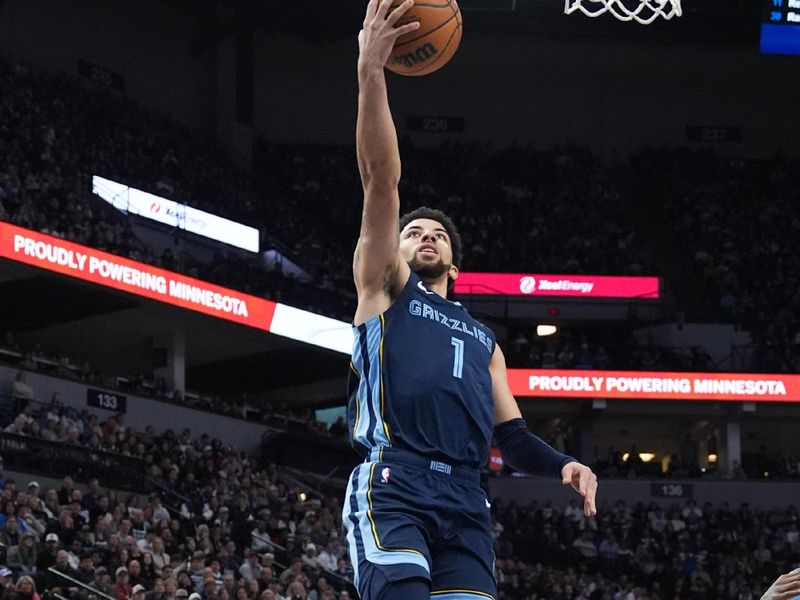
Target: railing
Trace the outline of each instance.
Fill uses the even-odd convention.
[[[52,567],[50,567],[46,571],[69,582],[72,585],[69,587],[80,587],[91,595],[107,600],[116,600],[118,599],[105,593],[64,573],[63,573]],[[59,598],[63,598],[63,596],[57,593],[53,593],[53,596]]]
[[[191,507],[192,503],[191,499],[173,490],[168,488],[161,483],[149,477],[145,477],[147,488],[161,495],[161,505],[166,508],[170,515],[181,520],[185,520],[189,522],[195,535],[197,530],[197,525],[194,518],[194,513],[190,513],[190,518],[186,519],[180,507],[175,505],[175,502]]]
[[[286,553],[286,548],[274,542],[268,537],[262,536],[254,532],[251,533],[251,537],[259,540],[282,552]],[[351,586],[355,586],[352,580],[326,568],[322,567],[318,567],[318,569],[329,576],[340,580]],[[288,568],[288,566],[280,563],[280,562],[273,560],[273,564],[282,569]],[[340,594],[336,591],[335,593],[337,597]]]
[[[65,442],[55,442],[29,436],[4,432],[0,432],[0,451],[7,469],[33,472],[49,477],[60,478],[68,473],[77,479],[87,481],[95,477],[106,486],[133,492],[143,492],[145,487],[146,464],[143,460],[118,453],[82,447]]]
[[[177,400],[155,393],[155,383],[140,379],[122,376],[115,376],[115,384],[109,380],[101,384],[91,385],[84,382],[78,382],[89,387],[98,387],[104,389],[115,390],[186,409],[204,413],[218,415],[249,422],[262,422],[266,425],[271,422],[283,424],[304,422],[287,415],[275,414],[265,417],[261,415],[261,407],[250,405],[239,406],[235,411],[214,410],[210,396],[203,395],[187,390],[183,395],[183,400]],[[32,402],[36,405],[47,407],[48,403],[24,400],[14,406],[10,394],[0,394],[0,423],[10,423],[26,403]],[[13,369],[18,369],[28,373],[60,379],[75,383],[75,379],[61,377],[55,372],[51,373],[21,369],[18,362],[10,359],[10,354],[0,346],[0,364]],[[209,406],[198,406],[192,403],[197,400],[209,401]],[[2,413],[6,405],[13,413]],[[10,384],[12,379],[6,379]],[[2,405],[4,401],[10,403]]]

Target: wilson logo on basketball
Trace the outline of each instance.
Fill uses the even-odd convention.
[[[413,51],[402,55],[390,55],[388,62],[391,64],[402,65],[406,67],[411,67],[415,65],[423,63],[434,57],[438,53],[438,49],[431,43],[426,43]]]
[[[529,276],[525,276],[520,279],[519,290],[524,294],[530,294],[536,292],[536,278]]]

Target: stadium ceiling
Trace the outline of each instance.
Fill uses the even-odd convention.
[[[186,388],[233,398],[245,394],[252,400],[264,399],[276,405],[285,401],[290,407],[344,405],[348,356],[255,329],[12,262],[0,259],[0,304],[5,308],[0,315],[0,332],[10,331],[25,349],[39,343],[44,353],[63,353],[79,365],[85,362],[107,374],[130,376],[151,373],[154,339],[176,332],[184,332],[186,343]]]
[[[529,34],[544,37],[631,39],[668,43],[728,43],[739,44],[756,43],[760,18],[760,4],[751,0],[684,0],[684,16],[669,22],[658,21],[649,26],[619,22],[608,15],[594,19],[578,15],[564,16],[562,0],[458,0],[467,26],[472,32]],[[273,0],[220,0],[214,8],[208,3],[185,3],[186,10],[205,21],[205,31],[196,39],[195,50],[206,48],[216,40],[224,39],[248,30],[287,33],[314,43],[325,43],[355,36],[361,26],[365,2],[331,2],[327,0],[307,0],[303,2],[277,2]]]

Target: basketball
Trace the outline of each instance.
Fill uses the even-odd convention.
[[[420,24],[419,29],[403,35],[398,38],[386,65],[389,70],[405,76],[417,76],[426,75],[440,69],[452,58],[458,47],[462,36],[462,19],[456,0],[418,0],[398,22],[398,26],[417,20]],[[393,3],[391,10],[403,2],[399,0]]]

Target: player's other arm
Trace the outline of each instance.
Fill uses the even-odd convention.
[[[494,438],[503,458],[509,465],[522,472],[533,475],[551,477],[560,477],[565,485],[569,484],[584,497],[584,513],[588,516],[596,514],[595,498],[597,487],[597,478],[590,468],[580,463],[573,458],[558,452],[538,437],[530,432],[508,384],[506,363],[501,348],[496,344],[489,367],[491,377],[495,416]]]
[[[394,284],[401,279],[404,285],[408,275],[408,266],[401,259],[398,249],[399,194],[398,190],[401,168],[397,137],[389,106],[384,70],[384,66],[398,36],[418,28],[417,22],[395,27],[396,21],[414,4],[410,0],[390,13],[391,0],[370,0],[359,39],[358,79],[359,93],[356,139],[357,158],[364,194],[364,203],[360,235],[354,257],[354,277],[359,297],[359,312],[363,313],[362,301],[370,302],[373,297],[387,298]],[[356,321],[362,321],[372,315],[357,313]],[[403,269],[406,277],[400,277]]]

